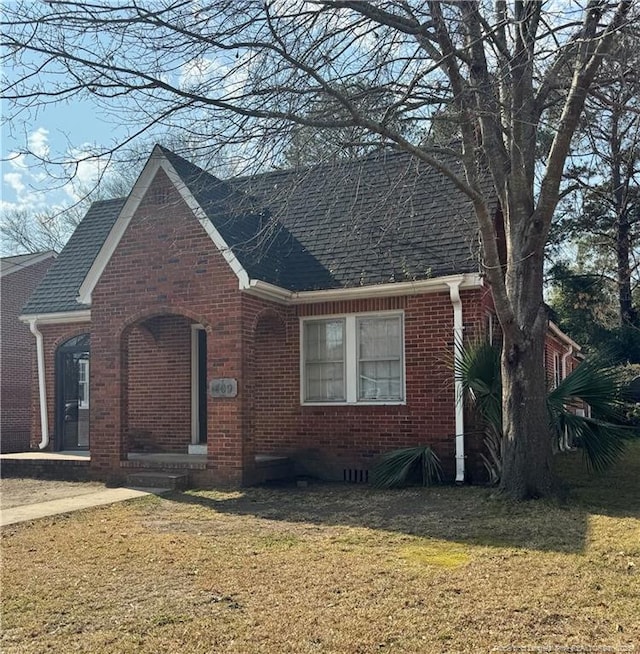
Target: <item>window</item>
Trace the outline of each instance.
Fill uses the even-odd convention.
[[[345,401],[345,364],[344,319],[334,320],[310,321],[305,323],[304,341],[305,381],[305,401]]]
[[[86,357],[78,361],[78,407],[81,409],[89,409],[89,361]]]
[[[401,320],[399,316],[387,318],[359,318],[357,322],[358,328],[358,400],[401,400],[403,395],[402,390],[402,351]]]
[[[356,314],[327,319],[304,319],[302,323],[302,402],[307,403],[398,403],[404,401],[403,314],[389,314]]]

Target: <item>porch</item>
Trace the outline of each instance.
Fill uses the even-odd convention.
[[[120,462],[122,473],[119,478],[112,478],[121,485],[144,486],[144,474],[149,472],[149,481],[157,482],[164,474],[168,478],[180,476],[183,487],[196,487],[209,484],[206,476],[207,464],[207,456],[200,454],[168,453],[140,453],[132,452],[127,455],[127,459]],[[91,453],[87,451],[61,451],[57,452],[37,451],[24,452],[0,455],[0,464],[4,477],[35,477],[79,481],[97,479],[101,476],[91,469]],[[271,481],[293,479],[294,475],[292,461],[285,456],[255,455],[254,460],[254,478],[251,483],[258,484]]]

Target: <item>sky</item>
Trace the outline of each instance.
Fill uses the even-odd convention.
[[[78,101],[70,104],[49,105],[32,114],[23,114],[9,124],[3,123],[1,135],[1,168],[2,178],[1,207],[3,211],[14,209],[33,211],[71,204],[80,198],[80,187],[89,185],[96,180],[105,164],[99,160],[87,161],[80,164],[74,180],[62,179],[63,168],[46,167],[34,156],[24,154],[25,145],[36,155],[52,158],[57,161],[67,161],[89,152],[97,145],[107,144],[123,136],[124,130],[112,124],[97,112],[95,106]],[[3,114],[7,109],[3,106]]]

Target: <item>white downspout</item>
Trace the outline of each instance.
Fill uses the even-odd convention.
[[[566,378],[567,374],[567,363],[569,359],[572,355],[574,351],[573,345],[569,345],[567,351],[563,354],[562,359],[562,379]],[[567,429],[565,428],[562,441],[561,451],[569,451],[573,448],[570,447],[568,433]]]
[[[450,298],[453,306],[454,318],[454,344],[455,390],[455,437],[456,483],[465,483],[465,458],[464,435],[464,416],[463,385],[458,373],[462,347],[464,326],[463,325],[462,302],[460,296],[460,286],[462,279],[455,281],[447,282],[450,290]]]
[[[47,405],[45,370],[44,346],[42,333],[37,328],[36,319],[29,320],[30,330],[36,339],[36,346],[39,396],[41,427],[41,441],[38,446],[41,450],[46,448],[49,444],[48,412]]]

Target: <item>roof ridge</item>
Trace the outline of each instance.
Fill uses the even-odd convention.
[[[285,176],[293,174],[300,174],[311,171],[316,172],[327,168],[346,167],[354,166],[372,160],[378,161],[382,158],[399,157],[412,157],[411,153],[403,150],[398,150],[391,148],[383,148],[362,157],[331,162],[327,161],[320,162],[304,166],[287,168],[275,169],[259,173],[235,176],[226,179],[231,183],[244,181],[253,179],[279,175]]]

